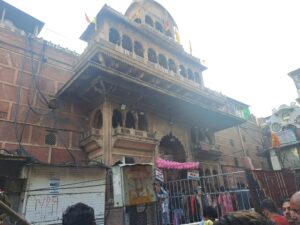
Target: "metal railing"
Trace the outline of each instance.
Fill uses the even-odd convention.
[[[244,170],[239,172],[229,173],[205,176],[198,178],[186,179],[171,181],[161,185],[161,192],[157,195],[158,199],[156,209],[157,223],[158,225],[165,224],[173,224],[171,225],[186,224],[201,221],[203,214],[203,210],[209,206],[214,208],[218,216],[220,216],[228,212],[240,210],[249,210],[252,206],[249,189],[247,189],[246,176]]]

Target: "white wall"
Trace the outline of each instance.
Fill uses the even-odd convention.
[[[38,225],[47,224],[56,224],[61,223],[62,214],[67,207],[75,203],[80,202],[84,203],[94,208],[97,224],[104,224],[105,194],[105,170],[100,168],[77,168],[61,167],[39,166],[33,166],[28,169],[28,176],[27,191],[25,192],[22,212],[29,223]],[[51,182],[54,186],[51,189]]]

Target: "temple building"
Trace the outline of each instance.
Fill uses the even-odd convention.
[[[180,42],[179,29],[171,14],[160,4],[153,0],[140,0],[132,2],[124,15],[105,5],[79,38],[88,44],[81,55],[37,37],[45,23],[2,1],[0,5],[1,14],[0,29],[0,141],[1,154],[6,158],[17,157],[19,163],[31,162],[54,165],[88,165],[100,163],[110,167],[119,162],[130,164],[150,163],[155,166],[157,159],[164,162],[189,163],[200,163],[199,174],[207,176],[249,169],[257,169],[266,167],[265,159],[256,156],[256,152],[262,148],[262,136],[255,119],[249,112],[248,105],[212,90],[205,86],[203,73],[207,68],[200,59],[186,52]],[[176,170],[162,169],[165,181],[185,179],[187,174]],[[7,176],[0,174],[0,185],[7,183]]]

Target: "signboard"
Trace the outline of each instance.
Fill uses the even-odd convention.
[[[156,199],[154,190],[153,185],[154,180],[153,178],[152,165],[144,164],[137,164],[135,165],[129,165],[123,166],[123,174],[125,205],[129,206],[132,205],[137,205],[149,203],[154,202]]]
[[[155,178],[158,180],[162,182],[164,182],[164,176],[162,170],[158,168],[156,168],[155,173]]]
[[[60,179],[56,178],[51,178],[49,181],[49,188],[50,186],[49,190],[49,194],[59,194]]]
[[[188,179],[192,179],[199,178],[199,171],[195,170],[191,171],[188,171],[187,173],[187,177]]]

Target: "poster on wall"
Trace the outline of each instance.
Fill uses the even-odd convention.
[[[123,167],[123,177],[124,187],[125,205],[129,206],[132,205],[137,205],[149,203],[154,202],[156,198],[153,186],[154,179],[152,165],[148,164],[138,164],[134,165],[127,165]]]
[[[155,174],[156,176],[155,177],[156,179],[162,182],[164,182],[164,178],[163,171],[161,169],[157,168],[156,167]]]
[[[199,178],[199,171],[195,170],[191,170],[193,171],[188,171],[187,174],[187,178],[190,179],[195,179]]]
[[[50,186],[49,190],[49,194],[59,194],[60,179],[58,178],[52,178],[50,179],[49,180],[49,188]]]

